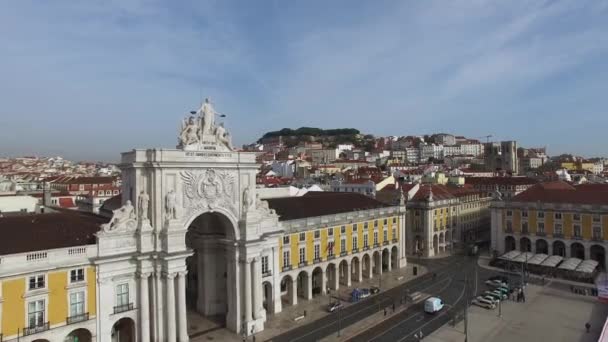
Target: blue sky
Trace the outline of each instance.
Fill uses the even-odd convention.
[[[17,0],[4,2],[0,14],[0,155],[60,155],[79,160],[118,160],[120,152],[133,148],[175,147],[180,118],[200,104],[202,96],[210,96],[219,111],[228,114],[226,125],[238,145],[254,141],[265,131],[288,127],[313,126],[326,128],[353,127],[377,135],[406,135],[445,131],[476,137],[492,134],[499,139],[515,139],[525,146],[547,146],[551,154],[566,152],[588,155],[607,155],[606,129],[608,125],[608,0],[537,1],[497,0],[377,1],[33,1]]]

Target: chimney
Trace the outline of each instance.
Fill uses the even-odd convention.
[[[42,205],[45,206],[50,206],[51,204],[51,192],[49,183],[45,182],[43,184],[43,198]]]

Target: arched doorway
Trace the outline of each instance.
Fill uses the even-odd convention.
[[[421,252],[423,249],[423,241],[421,236],[420,235],[416,235],[414,239],[414,251],[417,253]]]
[[[374,251],[373,256],[373,273],[376,274],[381,274],[381,256],[380,252],[376,251]]]
[[[537,254],[548,254],[548,244],[546,240],[542,239],[538,239],[535,243],[535,250]]]
[[[514,237],[512,236],[506,236],[505,239],[505,253],[508,252],[512,251],[516,249],[516,242]]]
[[[444,252],[445,250],[445,237],[443,233],[443,232],[439,234],[439,252]]]
[[[590,249],[590,259],[597,261],[599,263],[599,267],[604,270],[606,269],[605,260],[605,256],[606,256],[604,247],[599,245],[592,245]]]
[[[438,235],[435,234],[433,237],[433,252],[434,254],[438,254],[439,250],[438,247]]]
[[[360,266],[360,262],[358,257],[353,257],[352,261],[351,262],[351,279],[352,279],[359,282],[361,281]]]
[[[530,239],[526,237],[522,237],[520,240],[520,251],[523,252],[531,252],[531,243]]]
[[[581,243],[575,242],[576,243],[572,243],[570,247],[571,251],[571,257],[580,259],[584,260],[585,258],[585,251],[584,247]]]
[[[445,234],[445,241],[446,247],[444,247],[448,250],[451,250],[452,246],[452,235],[451,231],[447,230]]]
[[[339,277],[340,283],[345,285],[348,286],[348,274],[349,276],[348,264],[346,260],[342,260],[339,264]]]
[[[398,267],[398,250],[397,246],[393,246],[391,250],[391,268],[393,269],[397,269]]]
[[[297,295],[302,298],[307,299],[308,274],[306,271],[301,271],[298,275],[296,280],[297,286]]]
[[[338,287],[338,277],[339,277],[337,268],[335,264],[331,263],[327,265],[326,271],[327,283],[327,287],[335,291]]]
[[[111,342],[136,342],[135,335],[135,326],[134,321],[130,318],[126,317],[119,320],[113,325],[111,335]]]
[[[293,292],[293,280],[290,275],[285,275],[282,279],[280,284],[281,296],[281,301],[282,305],[288,304],[290,305],[294,305],[294,299],[296,299],[295,295]]]
[[[553,244],[553,255],[556,255],[564,257],[566,256],[566,248],[564,242],[560,241],[555,241]]]
[[[369,254],[365,253],[362,258],[363,263],[362,264],[363,273],[363,277],[368,278],[370,278],[372,274],[372,272],[371,259]]]
[[[236,239],[233,224],[225,215],[215,212],[207,212],[195,218],[189,226],[186,235],[186,246],[193,250],[194,254],[186,260],[189,275],[186,290],[186,300],[192,310],[222,326],[226,326],[227,322],[236,320],[236,317],[228,317],[236,314],[236,293],[232,293],[233,286],[228,286],[236,281],[236,272],[234,243]]]
[[[323,271],[321,267],[317,267],[313,270],[312,275],[312,284],[313,288],[312,291],[313,297],[314,297],[323,293],[324,282],[323,275]]]
[[[389,248],[386,248],[382,250],[382,263],[381,263],[383,272],[384,271],[388,271],[389,267],[390,259],[390,253],[388,249]]]
[[[86,329],[82,328],[80,328],[73,331],[69,334],[68,334],[64,340],[64,342],[91,342],[92,340],[92,335],[90,331]]]
[[[272,288],[272,284],[270,282],[266,281],[262,283],[263,291],[263,306],[265,310],[269,313],[273,313],[274,309],[273,302]]]

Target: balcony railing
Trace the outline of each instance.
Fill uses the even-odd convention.
[[[267,270],[267,271],[262,273],[263,278],[264,277],[267,277],[272,276],[272,272],[271,270]]]
[[[390,241],[387,240],[383,241],[383,245],[385,245],[385,246],[389,244],[389,242]]]
[[[525,229],[527,230],[522,230],[521,233],[523,235],[529,235],[529,230]]]
[[[564,234],[562,233],[553,233],[553,237],[556,238],[564,238]]]
[[[315,258],[314,260],[313,258],[313,263],[318,263],[322,262],[322,259],[320,258]]]
[[[359,251],[359,249],[357,248],[353,248],[352,251],[352,253],[358,253]]]
[[[27,336],[30,335],[49,330],[49,322],[47,322],[42,324],[31,327],[28,327],[24,328],[23,332],[23,336]]]
[[[89,320],[89,313],[82,313],[84,314],[80,314],[68,317],[66,319],[67,325],[72,324],[80,322]]]
[[[334,255],[328,255],[327,258],[327,260],[332,260],[336,258],[336,256]]]
[[[288,271],[292,269],[292,266],[290,265],[287,265],[283,266],[282,270],[283,272]]]
[[[398,243],[398,239],[397,238],[393,238],[395,239],[392,239],[393,244],[394,243]]]
[[[573,235],[572,238],[574,240],[583,240],[583,237],[579,235]]]
[[[375,248],[379,247],[380,245],[378,243],[374,243],[373,246]]]
[[[369,246],[368,245],[364,245],[366,246],[363,246],[363,251],[365,251],[369,250]]]
[[[538,232],[537,230],[536,235],[536,236],[543,237],[547,236],[546,235],[546,233],[544,232]]]
[[[347,255],[348,253],[345,251],[344,251],[340,253],[340,256],[343,257]]]
[[[508,233],[513,233],[513,228],[505,228],[505,232]]]
[[[114,307],[114,314],[120,313],[133,310],[134,308],[134,304],[132,303],[127,303],[129,304],[125,304],[117,306]]]
[[[599,242],[603,241],[603,238],[600,236],[594,236],[590,239],[593,241],[595,241]]]
[[[308,262],[307,261],[303,261],[299,263],[298,266],[299,267],[304,267],[308,265]]]

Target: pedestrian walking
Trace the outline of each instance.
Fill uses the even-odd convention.
[[[522,292],[522,300],[525,304],[526,299],[525,301],[525,294],[526,293]]]
[[[387,314],[387,310],[388,309],[384,308],[384,316],[388,315]]]
[[[392,310],[394,314],[395,311],[395,303],[392,304]]]
[[[588,334],[590,331],[591,326],[589,322],[588,321],[585,325],[586,331]]]

